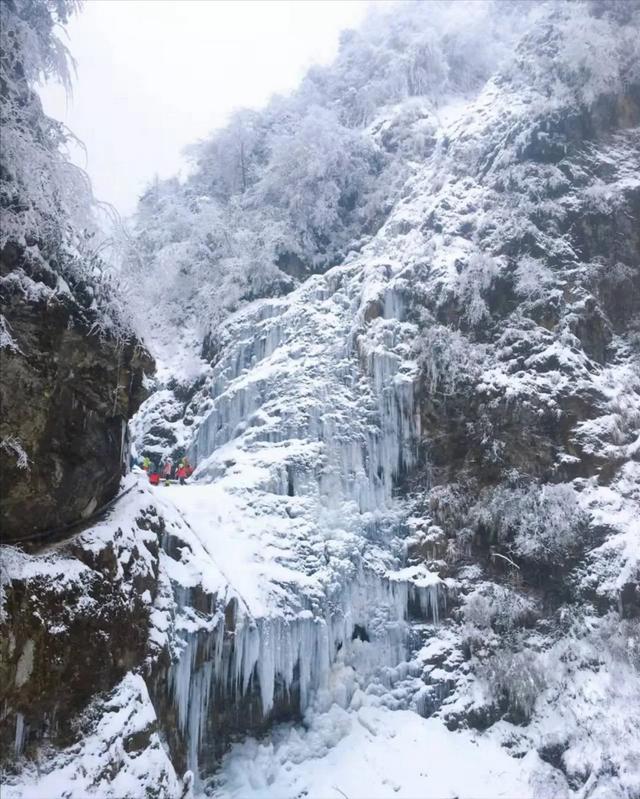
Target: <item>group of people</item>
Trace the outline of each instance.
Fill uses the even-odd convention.
[[[142,460],[142,469],[147,472],[151,485],[158,485],[162,479],[167,486],[172,479],[177,479],[181,485],[184,485],[186,480],[193,472],[193,468],[186,456],[181,459],[175,467],[171,459],[169,458],[164,459],[159,466],[151,461],[149,457],[145,456]]]

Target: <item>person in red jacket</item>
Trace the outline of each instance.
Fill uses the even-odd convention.
[[[187,477],[187,471],[183,461],[181,461],[178,467],[177,472],[177,476],[179,481],[181,485],[184,485]]]

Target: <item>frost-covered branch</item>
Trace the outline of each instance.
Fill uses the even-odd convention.
[[[15,458],[17,468],[24,471],[30,471],[29,464],[30,460],[19,439],[13,436],[9,436],[0,440],[0,449]]]
[[[100,227],[96,218],[97,208],[88,175],[68,159],[67,146],[73,136],[63,125],[45,116],[36,89],[39,80],[55,78],[69,89],[73,62],[65,44],[58,38],[57,31],[80,6],[76,0],[7,0],[0,4],[0,123],[2,127],[2,145],[0,156],[0,251],[9,243],[18,254],[18,267],[24,270],[33,266],[54,273],[63,280],[67,290],[88,312],[99,332],[122,337],[130,336],[129,312],[119,294],[114,275],[100,258]]]

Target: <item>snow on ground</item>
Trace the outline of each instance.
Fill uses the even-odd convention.
[[[440,154],[415,175],[393,214],[369,246],[324,275],[315,275],[285,298],[258,300],[229,317],[221,328],[218,357],[212,369],[200,359],[190,332],[185,347],[173,339],[158,349],[159,381],[202,379],[191,417],[169,389],[157,392],[133,425],[140,433],[169,416],[177,447],[189,448],[199,466],[194,481],[185,486],[140,486],[82,539],[84,548],[100,547],[121,528],[121,558],[128,558],[142,531],[132,531],[141,509],[153,505],[179,544],[158,556],[170,590],[158,592],[151,636],[158,648],[168,642],[171,612],[182,637],[172,654],[181,653],[172,681],[180,718],[195,730],[215,707],[208,705],[208,685],[198,693],[204,658],[197,633],[213,633],[220,621],[220,606],[207,617],[175,599],[180,590],[200,586],[224,607],[237,596],[242,614],[261,621],[258,635],[248,625],[235,627],[237,685],[246,683],[257,667],[265,706],[270,709],[276,677],[293,682],[293,664],[304,664],[308,685],[317,690],[302,725],[277,727],[261,742],[251,738],[235,745],[224,761],[213,794],[221,799],[310,799],[396,797],[527,798],[548,778],[533,749],[544,739],[571,728],[562,715],[569,685],[603,701],[568,704],[594,720],[603,741],[608,729],[600,714],[615,692],[607,680],[608,662],[593,676],[594,653],[585,643],[585,668],[576,675],[568,665],[566,679],[541,700],[541,713],[517,759],[501,747],[498,733],[450,732],[439,718],[425,719],[384,697],[387,689],[372,691],[375,669],[399,661],[393,627],[404,630],[407,593],[396,602],[407,583],[428,593],[440,579],[426,568],[401,567],[393,522],[402,516],[393,494],[394,477],[410,462],[421,419],[412,393],[418,370],[409,345],[421,331],[407,320],[405,297],[416,291],[479,302],[459,266],[469,264],[479,247],[460,227],[464,219],[482,231],[488,220],[503,239],[526,221],[474,174],[476,157],[493,139],[499,154],[494,170],[516,156],[499,137],[531,117],[529,96],[504,95],[491,83],[472,108],[461,101],[439,109]],[[68,792],[69,797],[138,795],[137,768],[152,781],[161,773],[171,797],[182,791],[153,736],[138,765],[119,741],[154,722],[142,678],[129,676],[104,708],[98,726],[79,746],[64,753],[37,782],[27,775],[9,798]],[[625,434],[635,423],[635,408],[613,407],[620,376],[605,373],[599,382],[568,332],[557,337],[540,325],[532,332],[507,329],[477,387],[485,394],[518,398],[545,393],[550,403],[578,377],[600,388],[613,412],[581,426],[598,450],[611,431],[610,455],[632,458],[638,447]],[[584,485],[583,502],[599,520],[621,531],[601,546],[600,590],[619,591],[638,565],[637,469],[631,462],[616,486]],[[79,565],[54,552],[33,558],[14,551],[9,565],[16,576],[34,568],[54,579],[80,580]],[[566,749],[569,772],[580,773],[594,761],[580,749],[587,738],[579,728]],[[474,274],[480,286],[502,272],[505,260],[497,257]],[[519,372],[510,369],[519,335],[533,350]],[[110,785],[102,776],[114,751],[124,765]],[[372,641],[352,640],[352,630],[365,622]],[[370,661],[374,668],[360,672],[358,685],[348,664]],[[631,666],[620,670],[622,683],[633,686]],[[318,680],[310,679],[311,663],[321,656]],[[437,211],[441,232],[424,224]],[[634,734],[631,726],[613,732],[621,740]],[[381,617],[389,635],[374,634]],[[378,574],[378,583],[364,578],[366,568]],[[370,657],[377,647],[394,656]],[[136,708],[136,714],[120,713],[119,707]],[[451,138],[451,154],[442,145]]]
[[[11,776],[3,775],[2,799],[84,799],[88,796],[98,796],[107,799],[122,799],[152,795],[147,792],[150,786],[161,796],[180,797],[184,786],[177,776],[156,729],[157,718],[142,676],[129,673],[114,689],[106,699],[95,701],[86,716],[85,733],[78,743],[60,752],[41,753],[37,764],[27,764],[14,785]]]
[[[210,485],[160,486],[152,490],[159,509],[171,511],[171,504],[198,540],[204,550],[206,560],[200,564],[204,574],[209,563],[218,568],[225,581],[244,602],[247,610],[255,617],[270,615],[278,599],[286,599],[285,590],[295,584],[299,589],[310,594],[319,590],[318,578],[307,577],[304,572],[286,563],[294,557],[290,541],[295,522],[286,513],[286,507],[295,506],[295,502],[286,503],[279,514],[274,507],[251,507],[251,501],[241,492],[231,492],[222,480]],[[301,534],[306,530],[301,521]]]
[[[425,719],[409,710],[391,710],[383,706],[371,704],[360,693],[361,707],[355,701],[348,711],[335,704],[325,713],[308,717],[306,727],[285,727],[276,729],[266,741],[247,740],[235,746],[225,758],[219,784],[213,795],[222,799],[292,799],[303,796],[309,799],[385,799],[393,797],[400,799],[499,799],[527,799],[533,795],[530,779],[539,762],[534,754],[521,759],[512,758],[495,740],[477,733],[448,731],[439,719]]]
[[[640,507],[640,464],[630,461],[621,468],[617,477],[610,486],[598,486],[595,480],[588,481],[582,492],[581,499],[584,506],[592,513],[595,523],[608,526],[613,532],[603,544],[590,553],[589,559],[592,566],[591,581],[598,579],[597,592],[605,597],[607,593],[619,596],[624,587],[637,581],[640,570],[640,522],[638,514]]]

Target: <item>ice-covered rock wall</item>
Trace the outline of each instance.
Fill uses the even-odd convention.
[[[372,266],[365,270],[359,264],[337,268],[308,282],[289,298],[260,301],[231,319],[225,330],[227,341],[204,391],[204,401],[191,447],[191,454],[199,465],[198,477],[218,475],[220,467],[219,449],[233,441],[242,449],[254,451],[272,444],[290,449],[280,481],[275,482],[273,490],[291,494],[316,492],[334,502],[353,501],[362,513],[385,507],[391,498],[396,479],[413,461],[419,426],[413,395],[416,367],[403,348],[408,324],[401,321],[404,310],[403,299],[382,283],[394,273],[389,265]]]
[[[260,300],[232,317],[226,326],[218,360],[191,407],[193,434],[189,452],[196,465],[195,486],[170,495],[178,504],[191,501],[197,491],[207,507],[201,511],[197,533],[237,594],[235,602],[214,600],[204,612],[194,613],[190,594],[176,593],[180,608],[175,659],[169,677],[169,688],[186,745],[186,765],[197,774],[210,770],[212,739],[226,732],[215,720],[229,712],[251,715],[255,723],[301,712],[327,688],[334,663],[348,663],[363,675],[382,666],[394,666],[405,658],[408,611],[436,621],[444,599],[443,582],[435,575],[403,572],[402,530],[404,509],[394,496],[398,480],[414,462],[419,429],[414,400],[416,369],[408,343],[415,337],[415,326],[408,321],[405,294],[394,290],[397,266],[361,260],[313,278],[286,299]],[[244,587],[225,551],[233,537],[243,541],[243,565],[259,563],[258,593]],[[185,517],[194,518],[192,509],[185,507]],[[230,503],[236,511],[224,518]]]
[[[255,619],[232,601],[224,610],[212,608],[211,617],[195,625],[190,603],[182,607],[182,627],[178,641],[179,654],[169,673],[168,689],[177,712],[177,723],[186,745],[185,766],[196,775],[209,772],[232,734],[260,730],[273,720],[300,716],[314,702],[322,702],[330,687],[332,668],[337,662],[354,668],[362,679],[382,666],[396,666],[406,655],[407,624],[406,619],[410,597],[424,614],[434,619],[438,617],[439,582],[435,580],[427,587],[416,587],[403,580],[392,580],[362,573],[358,579],[340,592],[339,602],[328,602],[324,618],[308,609],[291,618],[275,615]]]

